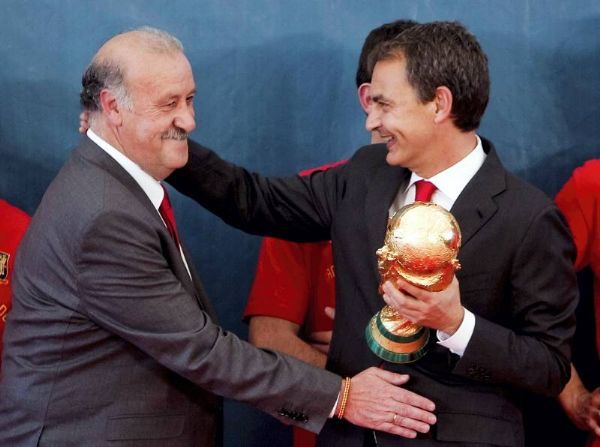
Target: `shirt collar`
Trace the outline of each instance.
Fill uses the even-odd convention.
[[[476,134],[476,146],[468,155],[461,160],[450,167],[426,180],[435,184],[436,188],[450,198],[454,203],[467,184],[481,167],[486,157],[486,155],[483,149],[481,139]],[[408,185],[405,191],[407,191],[414,183],[423,178],[413,172]]]
[[[141,167],[96,134],[90,129],[87,130],[87,136],[117,162],[139,185],[146,194],[152,203],[154,207],[158,210],[164,196],[164,191],[160,182],[144,171]]]

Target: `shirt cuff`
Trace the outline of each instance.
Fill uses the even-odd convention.
[[[475,322],[475,318],[474,314],[465,308],[463,320],[457,331],[451,336],[439,330],[436,333],[438,340],[438,344],[447,348],[453,353],[462,357],[471,338],[474,330]]]
[[[328,417],[329,418],[333,418],[335,415],[335,411],[337,407],[341,392],[342,391],[338,392],[338,395],[333,407]]]

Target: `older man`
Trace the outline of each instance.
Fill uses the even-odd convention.
[[[189,163],[169,179],[178,189],[189,194],[230,223],[246,230],[302,240],[332,239],[336,277],[336,319],[327,368],[345,376],[382,362],[365,343],[365,326],[383,304],[379,291],[376,250],[383,245],[388,217],[399,208],[414,201],[423,186],[428,186],[432,201],[450,210],[461,226],[463,243],[458,256],[462,267],[445,292],[427,292],[402,281],[384,286],[386,300],[412,321],[434,329],[427,355],[414,363],[400,364],[383,363],[383,367],[412,375],[406,387],[435,401],[438,423],[424,439],[406,440],[364,430],[343,421],[329,421],[319,436],[319,445],[328,447],[473,445],[522,446],[524,441],[520,400],[526,392],[556,396],[568,380],[570,350],[577,294],[572,261],[575,252],[566,223],[551,200],[541,192],[505,171],[492,144],[475,133],[488,102],[489,86],[487,58],[476,39],[461,24],[442,22],[415,25],[379,47],[372,57],[374,67],[370,92],[373,102],[368,112],[367,129],[378,133],[387,143],[361,148],[345,165],[304,177],[276,179],[262,177],[225,162],[201,147],[191,147]]]
[[[83,77],[82,105],[90,112],[91,129],[48,189],[22,243],[14,278],[14,304],[6,327],[3,377],[0,386],[0,446],[81,446],[85,445],[170,446],[212,446],[215,442],[221,395],[247,402],[284,421],[318,432],[331,414],[357,424],[411,437],[426,431],[435,420],[432,402],[398,387],[408,378],[374,368],[343,381],[339,376],[274,353],[255,348],[216,326],[214,312],[181,244],[169,200],[160,181],[188,161],[187,134],[195,128],[193,99],[196,91],[191,68],[178,40],[159,30],[145,28],[115,36],[101,47]]]

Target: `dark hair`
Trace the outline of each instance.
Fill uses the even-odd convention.
[[[120,93],[120,100],[127,100],[127,93],[124,86],[124,77],[122,69],[114,63],[109,61],[98,61],[94,60],[87,68],[82,77],[82,90],[80,94],[80,103],[84,111],[94,112],[101,110],[100,101],[100,94],[103,89],[108,88]]]
[[[360,55],[356,75],[356,83],[357,89],[361,84],[371,82],[372,72],[372,67],[370,70],[368,62],[369,55],[373,50],[378,45],[393,38],[407,29],[417,24],[417,22],[410,20],[399,20],[384,24],[370,31],[363,44]]]
[[[369,58],[369,66],[372,70],[377,61],[393,59],[405,59],[408,82],[415,88],[421,101],[426,102],[433,100],[438,87],[445,86],[451,91],[453,97],[452,114],[456,126],[463,131],[470,131],[477,128],[488,103],[490,86],[487,57],[474,36],[459,22],[432,22],[414,26],[376,48]]]

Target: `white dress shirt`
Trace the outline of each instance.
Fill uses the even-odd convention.
[[[465,157],[454,165],[426,180],[434,184],[437,188],[433,193],[431,201],[441,206],[447,210],[451,209],[460,194],[467,184],[481,167],[486,157],[480,138],[476,136],[477,142],[475,148]],[[462,356],[472,336],[475,324],[475,315],[465,308],[464,318],[458,330],[451,336],[441,331],[437,331],[438,343],[457,355]],[[399,191],[389,210],[390,217],[402,207],[415,201],[416,188],[415,183],[423,178],[413,172],[407,187]]]

